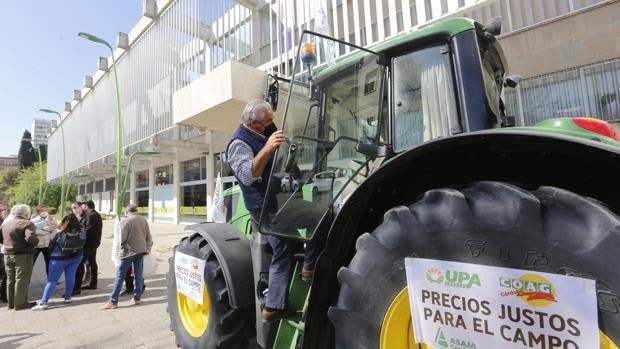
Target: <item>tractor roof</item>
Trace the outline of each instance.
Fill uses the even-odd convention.
[[[410,32],[404,33],[392,38],[383,41],[367,48],[368,50],[379,53],[385,52],[391,49],[410,42],[420,39],[437,35],[453,36],[459,33],[476,28],[476,22],[471,19],[458,17],[444,20],[419,28],[414,29]],[[327,78],[351,65],[362,57],[368,53],[357,50],[350,54],[344,56],[339,59],[336,64],[330,66],[319,72],[315,78],[316,81]]]

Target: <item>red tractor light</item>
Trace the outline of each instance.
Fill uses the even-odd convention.
[[[571,119],[576,125],[582,128],[599,134],[616,140],[620,141],[620,135],[616,131],[612,125],[605,121],[599,119],[587,117],[575,117]]]

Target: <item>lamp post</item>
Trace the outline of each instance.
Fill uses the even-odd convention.
[[[35,145],[37,149],[39,168],[39,188],[38,201],[38,205],[41,205],[42,199],[43,174],[42,165],[42,160],[40,148],[40,144],[36,143],[37,142],[33,139],[22,139],[22,141],[30,141]]]
[[[64,197],[65,186],[66,166],[66,150],[64,134],[64,129],[62,126],[61,115],[59,112],[49,109],[42,108],[38,110],[41,112],[53,114],[58,115],[58,126],[61,131],[62,144],[63,156],[63,172],[61,184],[61,200],[59,210],[63,210],[60,212],[64,212],[64,202],[62,201]]]
[[[85,177],[91,177],[90,175],[86,174],[78,174],[80,173],[70,176],[67,185],[67,189],[65,195],[65,197],[63,197],[63,202],[66,202],[67,200],[68,193],[71,185],[71,183],[74,178]]]
[[[113,63],[112,66],[114,74],[115,85],[117,104],[117,162],[116,167],[115,188],[116,194],[115,211],[118,221],[121,217],[121,205],[120,198],[121,194],[120,192],[122,185],[121,181],[122,171],[122,142],[123,142],[121,106],[120,101],[120,95],[117,72],[113,48],[108,42],[94,35],[88,33],[80,32],[78,36],[93,42],[105,45],[110,49]]]
[[[160,153],[161,152],[153,151],[144,151],[138,150],[140,151],[136,151],[130,155],[128,163],[123,182],[122,189],[123,200],[122,204],[124,205],[124,197],[127,186],[127,182],[132,162],[135,156],[140,155],[146,156],[150,156],[159,155]]]

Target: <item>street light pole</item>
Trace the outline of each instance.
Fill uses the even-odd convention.
[[[131,154],[128,163],[123,182],[122,188],[123,206],[124,204],[124,199],[127,186],[127,182],[132,162],[135,156],[140,155],[147,156],[151,156],[160,154],[159,152],[155,151],[135,151],[135,152]]]
[[[94,35],[88,33],[80,32],[78,36],[93,42],[105,45],[110,49],[112,58],[112,64],[114,76],[117,104],[117,161],[116,168],[115,189],[116,193],[115,212],[119,221],[122,214],[122,208],[120,200],[121,193],[120,192],[122,184],[121,182],[122,170],[122,142],[123,140],[121,106],[120,101],[120,95],[114,51],[111,45],[106,41]]]
[[[67,200],[68,193],[71,185],[71,183],[74,178],[83,177],[90,177],[90,175],[84,174],[75,174],[71,176],[70,176],[68,181],[67,190],[63,199],[64,202],[68,201]]]
[[[65,188],[66,166],[66,149],[64,133],[64,129],[62,126],[61,114],[59,112],[49,109],[42,108],[38,110],[41,112],[55,114],[58,116],[58,127],[60,128],[62,141],[63,159],[63,172],[61,186],[61,201],[59,209],[62,210],[60,214],[64,214],[64,202],[62,201],[64,197]]]

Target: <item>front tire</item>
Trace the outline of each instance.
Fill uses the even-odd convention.
[[[188,237],[184,237],[176,247],[173,255],[169,260],[169,271],[166,278],[167,286],[168,311],[171,323],[170,327],[175,333],[177,347],[190,349],[227,349],[246,348],[247,338],[246,334],[247,318],[241,309],[232,309],[229,303],[228,290],[221,267],[216,255],[203,237],[198,234],[193,234]],[[202,305],[197,303],[177,290],[176,284],[174,258],[177,251],[206,261],[204,270],[205,290]]]
[[[599,202],[555,187],[542,187],[535,191],[528,191],[508,184],[496,182],[479,182],[466,190],[438,189],[427,191],[420,200],[409,207],[397,206],[385,214],[383,223],[370,234],[365,233],[360,236],[356,245],[357,252],[348,266],[337,273],[341,288],[337,304],[330,308],[328,315],[335,328],[336,348],[413,348],[415,344],[407,338],[412,328],[406,284],[404,257],[416,257],[531,270],[590,278],[597,280],[599,314],[602,342],[601,348],[618,348],[612,341],[620,343],[620,317],[617,304],[620,275],[616,269],[620,259],[620,219]],[[607,336],[611,341],[603,345]]]

